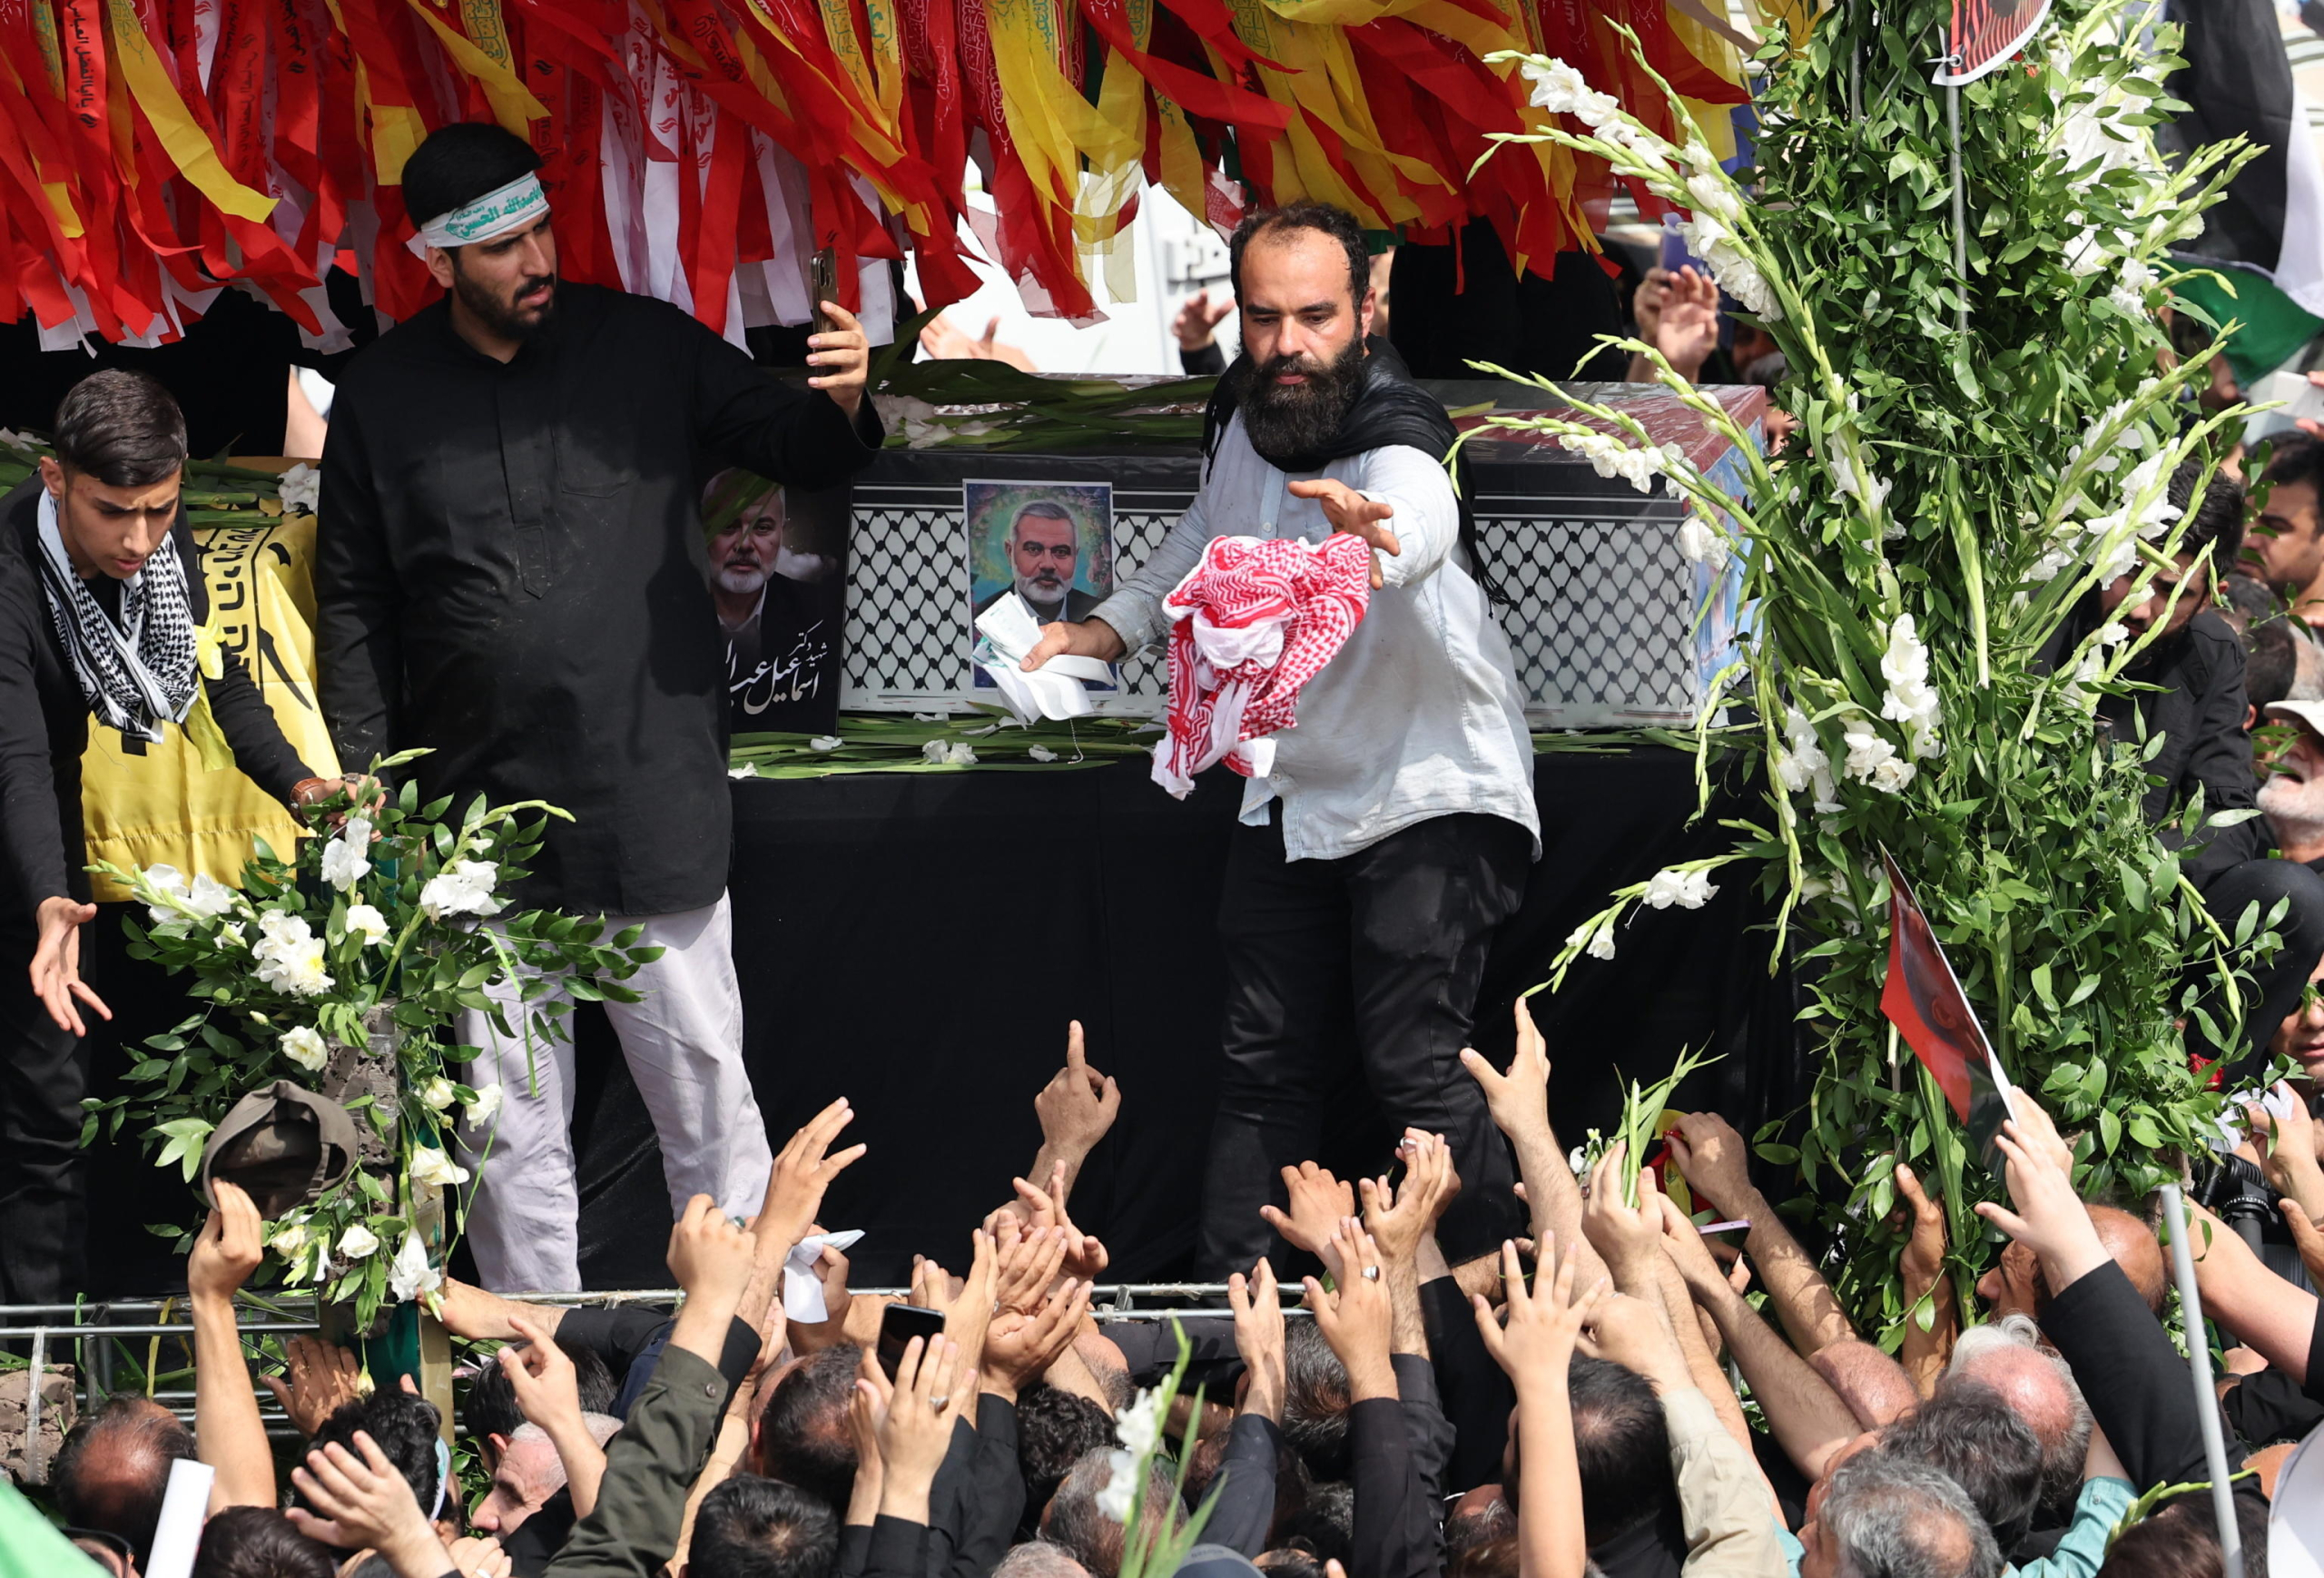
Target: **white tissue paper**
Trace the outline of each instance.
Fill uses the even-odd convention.
[[[1062,721],[1089,715],[1094,707],[1082,680],[1110,684],[1116,679],[1110,666],[1090,657],[1055,656],[1031,674],[1022,670],[1021,662],[1039,640],[1040,627],[1019,595],[1011,589],[975,617],[980,637],[973,654],[976,664],[990,677],[1019,722],[1030,723],[1043,717]]]
[[[844,1252],[864,1237],[862,1229],[808,1236],[792,1248],[785,1260],[783,1297],[785,1315],[789,1319],[810,1325],[825,1321],[829,1312],[816,1268],[821,1251],[827,1245]]]

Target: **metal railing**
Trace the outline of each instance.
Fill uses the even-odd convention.
[[[183,1296],[55,1305],[0,1305],[0,1354],[29,1348],[24,1474],[37,1484],[46,1465],[41,1436],[43,1378],[60,1365],[72,1364],[84,1415],[116,1393],[112,1380],[119,1366],[117,1343],[138,1338],[149,1344],[144,1394],[190,1422],[195,1396],[192,1387],[154,1386],[153,1349],[170,1338],[191,1346],[192,1332]],[[1102,1283],[1092,1288],[1092,1316],[1101,1323],[1222,1315],[1226,1308],[1225,1283]],[[311,1291],[237,1298],[238,1331],[242,1337],[316,1336],[320,1330]],[[571,1292],[532,1292],[503,1295],[515,1301],[569,1307],[606,1308],[642,1305],[675,1307],[684,1298],[680,1289],[670,1288]],[[271,1438],[299,1439],[299,1433],[269,1391],[257,1389],[261,1416]],[[855,1296],[908,1299],[909,1287],[851,1289]],[[1295,1298],[1299,1288],[1293,1283],[1283,1291]]]

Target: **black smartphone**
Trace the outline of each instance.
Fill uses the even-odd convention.
[[[913,1336],[931,1340],[943,1332],[945,1317],[942,1311],[901,1304],[888,1306],[882,1316],[876,1356],[883,1371],[891,1381],[895,1378],[905,1348]]]
[[[813,333],[832,332],[837,326],[823,311],[823,302],[837,302],[837,266],[833,249],[825,246],[813,253],[811,264],[811,285],[813,307]]]

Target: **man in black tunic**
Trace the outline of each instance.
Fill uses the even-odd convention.
[[[81,765],[92,715],[130,738],[159,743],[164,721],[205,727],[194,714],[205,708],[243,772],[273,796],[293,805],[336,792],[340,784],[313,777],[284,736],[239,656],[227,653],[215,677],[201,675],[195,633],[208,619],[208,597],[179,490],[188,448],[182,414],[166,390],[144,375],[112,370],[89,376],[68,393],[55,419],[55,456],[0,501],[0,951],[31,963],[31,991],[0,991],[0,1303],[66,1301],[84,1286],[85,1187],[79,1143],[90,1070],[83,1010],[112,1017],[79,972],[81,927],[97,917],[84,866]]]
[[[826,302],[835,330],[812,337],[810,393],[777,380],[692,318],[663,301],[556,280],[556,251],[530,146],[492,125],[458,124],[433,133],[405,164],[402,191],[445,298],[384,335],[356,360],[338,390],[323,464],[318,580],[321,700],[345,762],[427,746],[414,771],[426,794],[548,800],[576,818],[555,828],[518,902],[638,924],[665,953],[630,982],[646,1001],[609,1006],[634,1076],[655,1122],[675,1208],[705,1192],[736,1216],[756,1209],[772,1162],[741,1054],[742,1013],[725,893],[731,840],[723,646],[709,592],[697,501],[707,476],[728,464],[808,489],[837,484],[870,459],[883,435],[864,391],[866,341],[852,316]],[[478,1013],[461,1037],[482,1049],[467,1082],[501,1094],[497,1115],[463,1129],[465,1159],[483,1172],[467,1236],[487,1285],[502,1289],[578,1288],[569,1052],[501,1043]]]

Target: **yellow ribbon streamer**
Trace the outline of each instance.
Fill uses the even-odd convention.
[[[436,16],[427,0],[406,0],[413,11],[429,26],[457,64],[478,81],[502,127],[520,137],[527,136],[529,121],[546,118],[549,112],[501,60],[497,60],[470,39]],[[112,0],[116,6],[124,0]]]
[[[131,0],[109,0],[113,57],[120,74],[175,167],[222,212],[254,222],[266,221],[276,201],[241,183],[224,168],[212,142],[192,119],[147,39]]]

